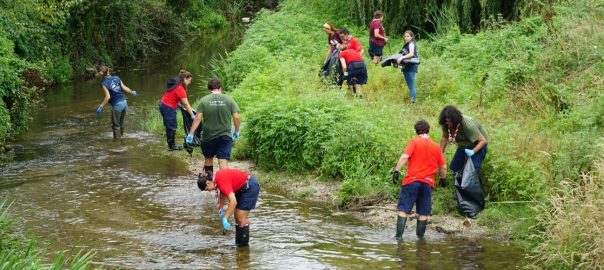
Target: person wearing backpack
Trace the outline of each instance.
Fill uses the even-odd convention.
[[[104,93],[104,99],[96,110],[97,115],[100,115],[103,111],[104,104],[110,103],[112,107],[111,120],[112,125],[113,139],[116,140],[120,139],[124,131],[124,120],[128,105],[123,92],[129,93],[133,96],[138,96],[137,92],[126,86],[118,76],[112,76],[110,68],[103,65],[100,69],[99,75],[103,76],[103,80],[101,84],[101,88]]]
[[[415,35],[411,30],[407,30],[404,34],[405,43],[401,51],[402,56],[397,59],[397,63],[403,65],[402,71],[404,78],[409,90],[411,103],[416,103],[416,93],[415,76],[418,71],[419,63],[419,56],[418,47],[415,41]]]
[[[414,127],[417,137],[409,141],[398,162],[393,172],[392,180],[395,185],[399,183],[400,170],[407,163],[407,172],[401,184],[397,208],[398,212],[395,238],[401,241],[407,219],[415,203],[416,211],[419,216],[417,220],[416,235],[419,239],[423,237],[427,226],[428,217],[431,216],[431,210],[432,190],[435,184],[434,177],[438,170],[440,179],[439,184],[446,183],[446,163],[444,155],[440,150],[439,145],[431,140],[429,136],[430,128],[429,123],[424,120],[420,120],[415,123]]]
[[[183,150],[182,146],[176,144],[175,138],[177,127],[177,109],[179,105],[184,106],[185,110],[190,114],[192,119],[196,117],[188,101],[186,88],[191,84],[192,78],[192,74],[188,71],[181,69],[178,76],[173,77],[168,80],[166,84],[166,90],[161,99],[159,109],[163,119],[163,123],[166,130],[166,139],[169,151]]]

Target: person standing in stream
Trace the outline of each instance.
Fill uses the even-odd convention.
[[[182,145],[177,145],[175,140],[177,125],[177,109],[179,105],[184,106],[185,110],[190,114],[193,119],[196,119],[188,100],[186,89],[192,81],[192,74],[184,69],[181,69],[178,76],[169,79],[166,84],[166,90],[161,99],[159,109],[163,119],[163,123],[166,130],[166,138],[169,151],[182,150]]]
[[[203,120],[201,143],[202,153],[204,156],[204,174],[213,175],[213,161],[214,157],[218,157],[219,168],[224,169],[228,167],[228,160],[230,160],[230,155],[233,141],[239,138],[240,121],[239,112],[239,108],[236,102],[229,96],[222,93],[222,84],[218,79],[213,79],[208,82],[208,89],[212,92],[202,98],[196,112],[196,117],[186,138],[186,143],[191,143],[193,139],[193,133]],[[231,126],[234,125],[234,132],[231,134]]]
[[[409,141],[393,172],[392,180],[395,185],[399,183],[400,171],[405,164],[408,164],[408,169],[400,188],[399,199],[397,207],[398,212],[395,238],[400,241],[404,231],[408,215],[410,214],[415,203],[416,211],[419,216],[417,220],[416,234],[418,238],[423,238],[426,229],[428,216],[431,216],[432,202],[432,190],[435,184],[434,177],[438,170],[440,178],[439,184],[442,186],[446,185],[446,164],[444,155],[440,150],[439,145],[431,140],[429,136],[430,126],[426,120],[420,120],[415,123],[414,127],[417,137]]]
[[[104,93],[104,99],[96,110],[97,115],[100,115],[103,111],[104,104],[110,103],[112,107],[111,121],[112,125],[113,139],[116,140],[120,139],[124,132],[124,120],[128,105],[123,92],[129,93],[133,96],[138,96],[137,92],[126,86],[118,76],[112,76],[110,67],[104,66],[101,66],[99,74],[104,77],[104,78],[101,84],[101,88]]]

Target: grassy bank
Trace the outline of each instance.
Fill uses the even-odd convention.
[[[453,24],[441,21],[447,31],[419,41],[419,49],[422,60],[417,78],[419,103],[411,105],[399,70],[368,65],[369,82],[363,89],[365,99],[351,99],[345,90],[331,87],[316,76],[327,46],[321,26],[324,21],[341,21],[342,14],[332,14],[327,3],[291,0],[282,3],[278,12],[263,12],[249,29],[242,43],[220,67],[218,74],[241,107],[245,126],[235,152],[238,158],[250,158],[265,170],[312,171],[326,181],[339,183],[337,195],[341,206],[396,199],[397,188],[389,183],[389,174],[406,142],[414,136],[412,126],[420,117],[428,120],[433,128],[431,136],[436,141],[442,135],[437,123],[438,112],[447,104],[455,104],[465,113],[481,120],[491,136],[488,155],[483,168],[483,186],[487,195],[487,207],[478,219],[479,223],[492,227],[493,233],[505,235],[522,242],[527,250],[534,250],[541,242],[534,237],[548,231],[557,219],[553,216],[535,219],[551,207],[552,196],[570,196],[564,183],[582,184],[582,174],[591,174],[595,169],[594,160],[598,151],[594,146],[601,140],[604,128],[604,52],[603,5],[596,1],[558,1],[546,10],[531,12],[518,21],[493,23],[476,34],[464,34]],[[435,215],[456,211],[451,189],[436,190]],[[350,23],[351,32],[367,47],[367,31]],[[395,53],[402,45],[402,39],[394,37],[385,53]],[[561,268],[572,268],[578,265],[560,260],[553,264]],[[546,248],[539,248],[545,257],[551,252]],[[449,161],[453,152],[448,150],[446,154]],[[591,231],[600,237],[602,232]]]

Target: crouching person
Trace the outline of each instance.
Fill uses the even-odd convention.
[[[249,228],[250,224],[248,219],[248,215],[251,210],[255,208],[258,198],[260,190],[259,184],[253,176],[245,172],[235,169],[221,169],[214,174],[214,180],[211,175],[201,175],[198,180],[197,184],[200,190],[205,191],[210,191],[217,190],[220,196],[218,205],[224,231],[229,231],[231,226],[228,220],[229,217],[234,214],[236,225],[236,231],[235,242],[237,246],[247,246],[249,242]],[[228,201],[228,208],[224,210],[223,205],[225,197]]]
[[[418,120],[414,126],[417,137],[409,141],[394,170],[392,180],[394,184],[399,184],[399,179],[400,171],[405,164],[408,164],[407,172],[403,180],[397,207],[398,213],[395,239],[401,241],[408,215],[410,214],[414,204],[416,205],[416,212],[419,216],[417,221],[416,234],[418,238],[422,238],[425,232],[428,218],[431,214],[431,203],[432,191],[435,183],[434,179],[435,173],[439,170],[440,179],[439,184],[442,186],[446,185],[445,177],[446,175],[446,168],[445,159],[438,144],[432,141],[429,136],[429,124],[424,120]]]

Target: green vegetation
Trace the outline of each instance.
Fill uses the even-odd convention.
[[[364,100],[352,99],[347,91],[327,85],[316,76],[327,47],[321,26],[324,21],[340,23],[350,19],[350,9],[335,8],[333,2],[289,0],[282,2],[278,12],[263,11],[247,32],[241,45],[222,63],[214,63],[217,73],[240,105],[245,126],[235,152],[239,158],[251,158],[265,170],[312,171],[329,181],[340,182],[338,197],[343,207],[370,201],[376,198],[387,200],[396,198],[398,189],[389,183],[389,174],[406,142],[415,136],[411,125],[420,118],[428,120],[432,127],[432,138],[437,141],[442,134],[437,122],[438,113],[446,104],[456,104],[464,113],[479,118],[490,134],[489,152],[482,171],[483,186],[487,195],[487,208],[478,219],[478,223],[491,227],[494,231],[520,241],[527,250],[540,250],[539,261],[549,267],[568,269],[597,265],[598,251],[588,252],[591,248],[596,249],[600,243],[586,244],[590,238],[602,238],[601,199],[602,174],[592,173],[597,167],[594,162],[604,129],[604,52],[603,5],[596,0],[556,1],[547,6],[525,1],[517,21],[485,20],[481,31],[474,34],[464,34],[468,29],[460,25],[457,17],[445,12],[436,15],[434,20],[439,28],[431,38],[418,41],[422,62],[417,78],[419,103],[409,104],[407,89],[399,70],[368,65],[369,81],[363,88]],[[571,241],[558,228],[569,228],[570,219],[559,225],[560,214],[575,210],[591,199],[595,205],[575,213],[586,221],[576,226],[595,228],[581,231],[581,235]],[[435,196],[435,213],[454,212],[456,207],[450,187]],[[367,46],[367,34],[363,27],[349,24],[352,34]],[[393,37],[384,54],[396,53],[402,45],[400,37]],[[581,176],[586,174],[599,184],[587,189]],[[447,159],[452,158],[453,150],[447,150]],[[572,206],[561,203],[567,201],[576,202]],[[548,257],[556,249],[558,256]],[[598,190],[588,194],[585,190]]]
[[[45,262],[45,251],[39,248],[34,240],[29,240],[19,236],[11,230],[11,224],[15,221],[9,215],[9,205],[6,201],[0,202],[0,269],[70,269],[74,270],[79,269],[92,269],[91,263],[94,255],[92,252],[85,253],[81,251],[70,255],[65,252],[60,252],[49,262]]]

